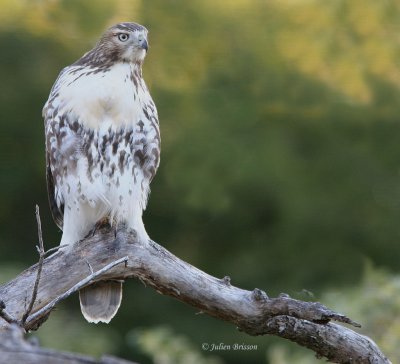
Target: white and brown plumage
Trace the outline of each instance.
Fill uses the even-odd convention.
[[[47,176],[48,192],[53,218],[63,232],[61,243],[71,245],[85,237],[98,221],[109,219],[110,223],[122,221],[137,232],[139,239],[149,239],[142,221],[142,213],[146,206],[150,183],[159,165],[160,139],[157,111],[142,76],[142,65],[148,49],[147,29],[137,23],[120,23],[107,30],[94,48],[73,64],[63,69],[55,83],[43,111],[45,121]],[[102,282],[83,289],[80,293],[81,311],[89,322],[109,322],[120,306],[123,286],[118,282]]]

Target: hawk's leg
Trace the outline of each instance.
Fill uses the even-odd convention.
[[[96,233],[98,231],[102,229],[103,228],[110,228],[111,226],[110,220],[109,216],[105,216],[107,217],[104,217],[98,221],[96,223],[94,226],[89,232],[86,237],[93,237]]]

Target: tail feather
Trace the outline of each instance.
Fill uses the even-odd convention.
[[[83,315],[88,322],[95,323],[101,322],[108,323],[110,322],[117,312],[120,306],[122,298],[122,281],[100,281],[82,289],[79,292],[80,306]]]

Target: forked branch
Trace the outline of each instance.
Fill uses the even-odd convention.
[[[295,342],[312,350],[318,355],[336,363],[391,363],[371,340],[345,327],[331,322],[335,321],[356,326],[358,325],[345,316],[331,310],[319,303],[298,301],[283,294],[276,298],[270,298],[261,290],[248,291],[232,286],[228,277],[220,279],[211,276],[181,260],[153,241],[145,242],[137,241],[135,232],[120,226],[115,230],[108,226],[102,226],[92,235],[75,245],[73,249],[61,249],[44,260],[40,284],[31,314],[26,319],[25,326],[27,330],[37,328],[46,318],[55,303],[88,283],[96,280],[138,278],[160,293],[171,296],[211,316],[233,323],[238,329],[251,335],[275,335]],[[0,287],[0,300],[4,301],[7,314],[19,322],[24,314],[24,303],[29,296],[37,274],[38,265],[34,265],[23,272],[12,281]],[[105,271],[95,276],[93,272],[97,272],[106,267]],[[110,269],[109,264],[115,264]]]

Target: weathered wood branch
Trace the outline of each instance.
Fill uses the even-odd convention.
[[[0,363],[3,364],[17,363],[30,364],[138,364],[133,362],[110,356],[103,356],[99,359],[97,359],[84,355],[47,349],[42,348],[24,339],[23,332],[19,326],[14,324],[8,326],[2,330],[0,330]]]
[[[137,241],[135,232],[120,226],[115,230],[106,225],[97,229],[94,234],[75,245],[73,249],[62,249],[44,260],[40,284],[32,311],[25,324],[27,330],[35,329],[47,318],[52,307],[42,309],[91,275],[109,264],[128,257],[126,264],[118,264],[101,274],[91,278],[90,282],[107,279],[122,279],[136,277],[160,293],[174,297],[214,317],[233,323],[238,329],[251,335],[276,335],[293,341],[314,351],[317,355],[338,363],[391,363],[371,340],[345,327],[331,323],[331,321],[357,325],[347,317],[331,310],[319,303],[298,301],[284,294],[276,298],[269,298],[262,290],[247,291],[231,285],[229,277],[218,279],[181,260],[153,241],[145,242]],[[8,315],[20,321],[26,310],[25,304],[31,296],[38,265],[36,264],[23,272],[15,279],[0,287],[0,300],[4,301]]]

